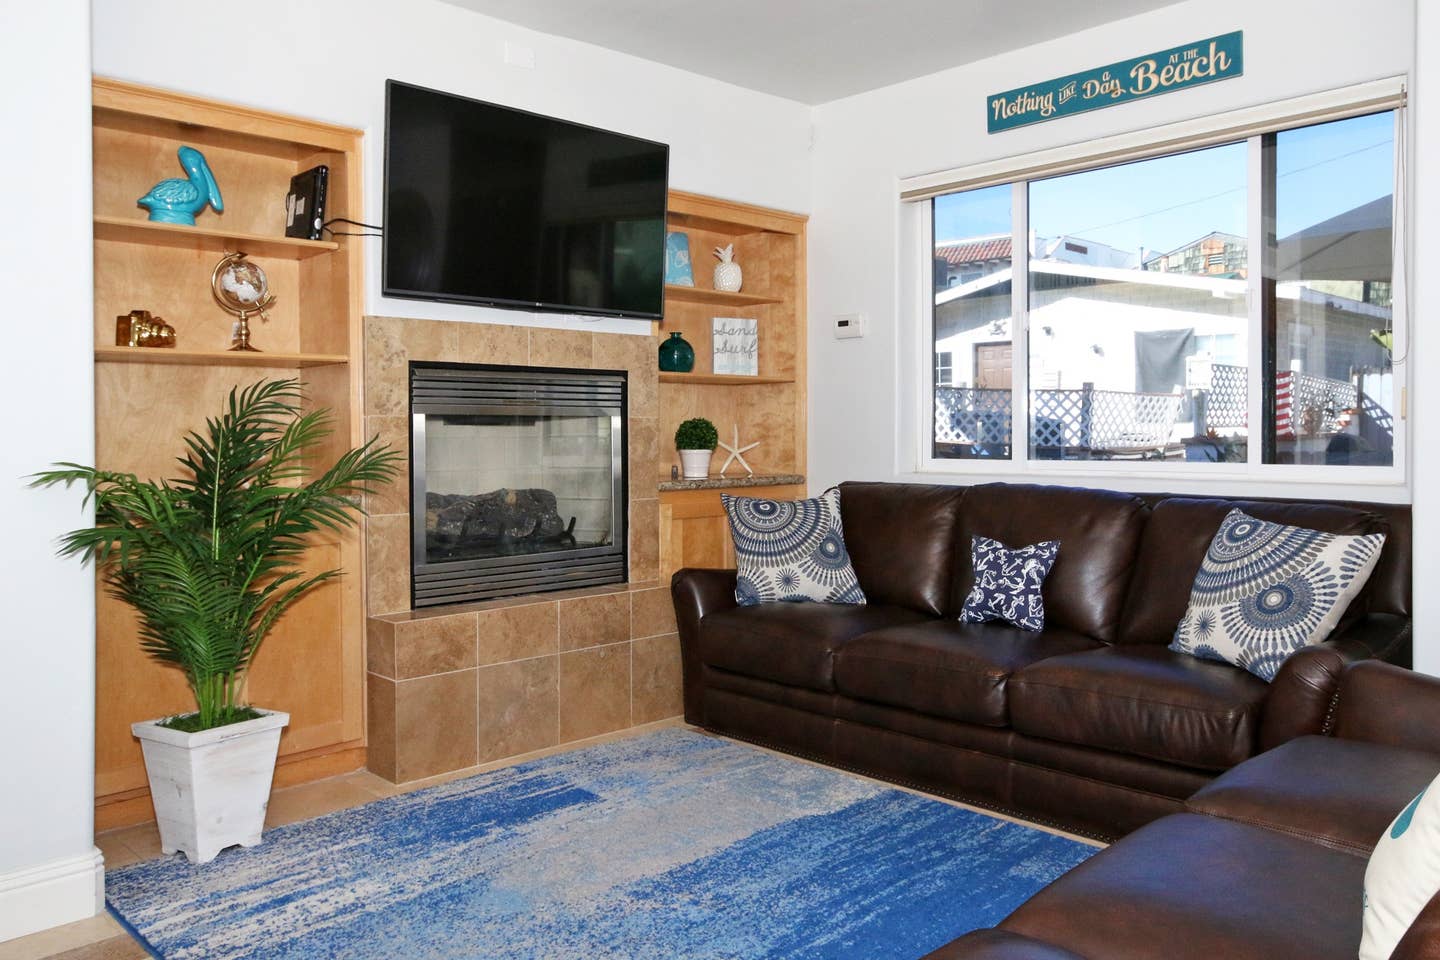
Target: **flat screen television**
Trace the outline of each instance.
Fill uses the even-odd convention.
[[[657,320],[662,312],[668,145],[389,80],[387,86],[382,289],[385,296]]]

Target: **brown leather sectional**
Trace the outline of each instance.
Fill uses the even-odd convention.
[[[1304,736],[1324,734],[1341,671],[1350,661],[1377,658],[1408,665],[1410,653],[1410,515],[1408,506],[1152,496],[1054,486],[991,484],[964,487],[850,482],[840,486],[845,539],[868,602],[865,606],[780,603],[737,608],[734,571],[685,569],[671,581],[682,641],[686,720],[711,730],[1107,840],[1184,809],[1185,801],[1219,774],[1262,752]],[[1270,685],[1240,669],[1167,650],[1207,545],[1225,514],[1237,506],[1260,518],[1341,533],[1387,533],[1385,548],[1369,583],[1330,639],[1293,656]],[[998,624],[960,624],[956,618],[971,585],[970,539],[978,533],[1015,546],[1058,538],[1063,545],[1045,585],[1046,628],[1037,634]]]
[[[1236,766],[1188,799],[1185,811],[1148,824],[1055,881],[1011,914],[998,928],[973,932],[930,954],[931,960],[1355,960],[1361,941],[1363,879],[1370,851],[1397,813],[1440,772],[1440,681],[1372,660],[1345,669],[1326,736],[1302,735]],[[1440,896],[1433,897],[1396,948],[1391,960],[1440,960]]]

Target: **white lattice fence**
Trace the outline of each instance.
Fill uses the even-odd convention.
[[[1011,435],[1012,401],[1010,391],[998,389],[937,387],[935,391],[935,440],[940,443],[1009,444]]]
[[[1170,442],[1183,398],[1181,394],[1129,393],[1106,391],[1093,391],[1093,422],[1091,447],[1106,449],[1141,448],[1163,448]]]
[[[1243,428],[1248,426],[1248,368],[1242,365],[1222,364],[1211,364],[1211,384],[1206,406],[1206,426],[1218,428]]]
[[[1170,441],[1182,400],[1182,394],[1137,393],[1085,389],[1079,390],[1032,390],[1032,446],[1049,448],[1072,448],[1097,451],[1164,448]]]
[[[1358,401],[1358,390],[1353,383],[1303,374],[1295,377],[1293,416],[1295,426],[1306,432],[1322,435],[1338,432],[1341,428],[1340,420],[1345,411],[1356,408]]]

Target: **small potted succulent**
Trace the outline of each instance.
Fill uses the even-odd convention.
[[[711,458],[714,450],[718,443],[718,431],[710,420],[703,418],[693,418],[680,423],[675,435],[675,445],[682,461],[682,474],[685,479],[703,479],[708,476]]]
[[[65,462],[32,478],[33,486],[80,483],[95,506],[95,524],[63,535],[58,552],[95,562],[111,595],[135,607],[140,619],[139,643],[153,659],[183,671],[198,708],[195,712],[132,724],[132,733],[141,741],[163,852],[183,851],[192,862],[205,863],[227,846],[259,844],[282,729],[289,714],[250,706],[244,696],[250,665],[273,626],[296,601],[341,572],[305,570],[305,553],[314,534],[355,524],[358,496],[397,474],[399,454],[372,442],[346,452],[326,470],[312,459],[332,428],[328,410],[302,411],[299,381],[278,379],[231,390],[224,410],[184,438],[183,477],[159,481]]]

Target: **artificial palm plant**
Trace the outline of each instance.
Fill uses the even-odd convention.
[[[353,497],[395,476],[399,454],[372,441],[343,454],[332,467],[314,477],[313,451],[333,430],[329,410],[302,411],[300,382],[287,378],[231,389],[224,412],[185,437],[186,454],[178,459],[188,477],[159,481],[62,462],[32,478],[34,486],[83,483],[95,506],[95,524],[63,535],[58,553],[96,562],[112,595],[132,605],[140,615],[140,643],[149,655],[184,671],[199,712],[169,722],[183,730],[198,731],[249,719],[255,715],[244,703],[245,680],[251,663],[276,622],[304,594],[339,575],[339,569],[307,574],[300,566],[310,536],[323,529],[338,531],[354,523],[359,509]]]

